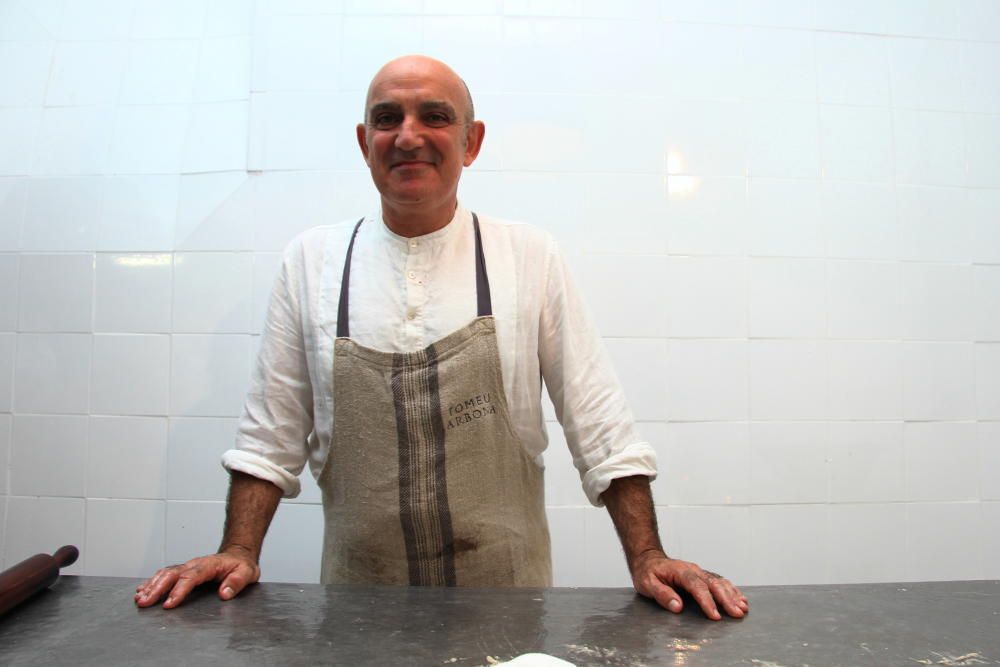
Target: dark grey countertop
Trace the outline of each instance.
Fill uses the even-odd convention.
[[[756,665],[760,667],[848,665],[967,665],[1000,664],[1000,581],[821,586],[745,587],[752,611],[744,620],[707,621],[689,600],[682,615],[670,614],[628,589],[510,589],[506,590],[258,584],[230,603],[219,601],[211,587],[198,590],[189,602],[170,612],[158,607],[140,610],[131,602],[137,579],[64,576],[47,591],[0,618],[0,665],[484,665],[530,652],[548,653],[577,665],[680,666]]]

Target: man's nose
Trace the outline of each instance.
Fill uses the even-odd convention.
[[[405,151],[413,150],[419,148],[423,145],[422,127],[418,119],[410,116],[406,116],[400,125],[396,136],[395,145],[397,149]]]

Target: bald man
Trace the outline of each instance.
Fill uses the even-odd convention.
[[[599,339],[552,238],[535,227],[482,216],[459,205],[456,192],[462,171],[476,160],[486,134],[464,81],[445,64],[425,56],[408,56],[388,62],[371,81],[356,139],[380,196],[379,212],[356,221],[312,229],[290,243],[274,286],[257,363],[234,447],[222,457],[231,479],[223,541],[218,553],[162,569],[136,589],[136,604],[147,608],[166,596],[165,608],[177,607],[197,584],[217,580],[221,599],[229,600],[261,576],[258,562],[264,536],[280,499],[299,494],[298,475],[308,462],[322,492],[325,526],[321,579],[325,583],[493,586],[550,586],[552,581],[549,533],[545,513],[542,453],[547,443],[541,405],[542,380],[550,396],[591,503],[606,506],[618,531],[636,590],[676,613],[684,606],[678,590],[688,590],[709,618],[742,617],[748,610],[747,598],[725,578],[664,554],[658,535],[649,481],[656,474],[654,450],[639,435]]]

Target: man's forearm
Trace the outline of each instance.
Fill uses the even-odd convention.
[[[643,554],[651,552],[662,555],[663,549],[659,538],[657,524],[648,477],[643,475],[614,479],[608,488],[601,495],[615,526],[624,550],[629,569],[633,571],[636,559]]]
[[[243,473],[232,471],[226,511],[226,520],[223,539],[218,552],[238,552],[258,562],[264,537],[282,496],[282,491],[272,483]]]

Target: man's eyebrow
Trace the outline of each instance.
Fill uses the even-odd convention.
[[[442,100],[432,100],[421,103],[420,108],[421,112],[434,111],[445,111],[450,117],[454,118],[456,114],[454,107],[446,101]]]
[[[397,112],[401,110],[401,106],[397,103],[393,102],[380,102],[371,106],[368,110],[368,118],[372,118],[377,113],[386,111]]]

